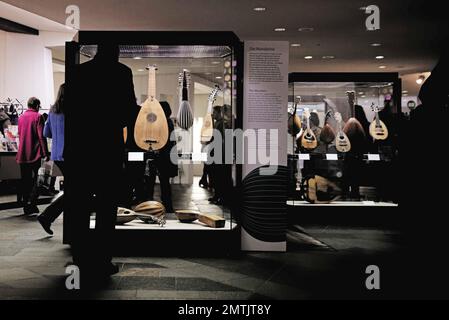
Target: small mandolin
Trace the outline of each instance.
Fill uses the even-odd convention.
[[[385,124],[380,120],[379,113],[379,108],[372,103],[372,109],[375,113],[375,117],[369,128],[370,134],[375,140],[386,140],[388,137],[388,130]]]
[[[335,118],[337,122],[338,130],[338,131],[336,135],[335,142],[337,151],[343,153],[349,152],[351,149],[351,144],[349,139],[345,133],[342,128],[342,118],[341,114],[337,112],[336,114],[335,112]]]
[[[166,117],[162,107],[156,97],[156,66],[150,66],[146,68],[149,70],[148,89],[148,99],[141,105],[141,109],[136,120],[134,132],[134,138],[137,146],[143,150],[152,151],[157,151],[164,147],[168,141],[169,137],[169,131]]]
[[[301,146],[306,150],[311,151],[317,148],[318,144],[317,139],[310,127],[310,111],[306,107],[305,112],[305,116],[307,120],[307,127],[302,135],[301,140]]]

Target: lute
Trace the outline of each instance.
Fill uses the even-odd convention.
[[[177,116],[177,122],[178,126],[184,130],[189,130],[193,125],[193,113],[188,98],[188,90],[190,83],[190,74],[185,70],[180,74],[179,81],[182,88],[182,97]]]
[[[210,142],[213,136],[213,124],[212,111],[213,105],[215,101],[220,88],[216,85],[212,92],[210,94],[208,100],[208,107],[206,116],[204,118],[203,125],[201,131],[201,143],[205,144],[206,143]]]
[[[307,120],[306,123],[307,123],[307,127],[302,135],[301,140],[301,146],[306,150],[311,151],[317,148],[318,144],[317,139],[310,127],[310,111],[306,107],[305,112],[305,116]]]
[[[166,117],[162,107],[156,97],[156,66],[148,66],[149,73],[148,84],[148,99],[141,105],[141,109],[136,120],[134,132],[134,138],[137,146],[143,150],[152,151],[157,151],[164,147],[168,141],[169,137],[169,131]]]
[[[379,113],[379,108],[372,103],[372,109],[375,113],[375,117],[369,128],[370,134],[375,140],[386,140],[388,137],[388,130],[385,124],[380,120]]]
[[[342,128],[342,118],[341,114],[337,112],[336,114],[335,112],[335,118],[337,122],[338,131],[336,135],[335,142],[337,151],[343,153],[349,152],[351,149],[351,144],[349,139],[345,133]]]

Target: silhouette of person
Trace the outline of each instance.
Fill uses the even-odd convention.
[[[52,139],[51,159],[64,176],[64,160],[63,156],[64,144],[64,96],[65,86],[63,83],[59,89],[56,101],[50,110],[49,115],[44,127],[44,137]],[[51,225],[59,216],[62,212],[63,208],[63,196],[61,192],[44,211],[43,213],[38,216],[38,220],[41,225],[48,234],[53,235],[53,231],[51,229]]]
[[[171,187],[169,179],[178,175],[178,168],[177,163],[173,163],[169,154],[176,149],[172,149],[176,146],[176,141],[171,141],[170,137],[174,129],[174,124],[170,118],[172,111],[168,102],[162,101],[160,103],[164,111],[167,121],[169,132],[169,139],[166,145],[161,149],[159,151],[158,155],[155,157],[154,162],[157,172],[153,170],[150,173],[146,181],[149,189],[149,198],[153,199],[156,174],[159,178],[161,191],[161,200],[166,210],[166,212],[173,213],[174,211],[172,203],[172,198]]]
[[[136,101],[131,70],[119,62],[119,45],[99,44],[97,53],[94,59],[73,68],[66,84],[66,100],[67,98],[65,149],[64,156],[66,168],[65,195],[65,212],[69,211],[67,225],[71,227],[68,239],[71,243],[74,263],[80,268],[82,274],[94,275],[94,280],[115,273],[119,270],[112,262],[112,246],[119,198],[126,194],[123,172],[125,149],[122,129],[127,125],[128,114],[135,105]],[[95,230],[90,230],[90,214],[93,210],[96,214]]]

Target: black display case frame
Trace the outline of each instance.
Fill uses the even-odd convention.
[[[66,62],[65,79],[66,83],[71,81],[73,71],[80,62],[80,47],[86,45],[94,45],[110,43],[124,45],[194,46],[226,46],[231,47],[236,64],[234,68],[236,77],[235,84],[236,95],[235,99],[236,117],[233,129],[242,129],[243,123],[243,43],[233,32],[223,31],[79,31],[74,41],[67,42],[65,57]],[[240,251],[240,228],[238,224],[233,228],[226,230],[172,230],[161,228],[157,230],[138,230],[116,229],[114,238],[116,254],[123,255],[215,255],[222,256],[226,254],[233,254]],[[70,215],[65,214],[63,226],[63,242],[70,245]],[[242,179],[242,164],[235,164],[235,187],[239,189]],[[159,244],[148,246],[139,246],[138,243]],[[238,217],[236,212],[231,212],[231,217]]]
[[[398,199],[396,205],[385,205],[381,206],[373,205],[369,205],[331,204],[306,204],[303,206],[294,205],[290,200],[288,206],[289,224],[312,225],[338,225],[362,227],[371,227],[394,228],[400,227],[402,223],[402,217],[400,214],[400,204]],[[298,72],[289,73],[289,86],[300,82],[304,83],[349,82],[358,83],[381,82],[391,83],[393,88],[392,98],[395,103],[393,112],[396,123],[398,124],[395,148],[400,151],[399,138],[399,134],[401,119],[401,108],[402,82],[398,73],[389,72]],[[398,180],[392,179],[393,189],[399,190],[400,186]],[[289,102],[294,102],[296,97],[290,96],[290,89],[289,88]],[[396,166],[399,162],[399,156],[396,159]],[[311,155],[312,160],[315,155]]]

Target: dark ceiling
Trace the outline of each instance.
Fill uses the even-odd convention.
[[[435,64],[438,56],[437,49],[444,31],[437,19],[444,18],[444,10],[438,2],[406,0],[402,1],[377,0],[374,4],[380,7],[381,29],[377,31],[367,31],[365,27],[366,14],[360,8],[374,3],[365,0],[243,0],[151,0],[95,0],[6,0],[6,2],[61,23],[66,22],[65,7],[75,2],[81,9],[81,29],[88,30],[210,30],[233,31],[243,40],[284,40],[302,45],[290,48],[290,71],[380,71],[399,72],[403,74],[417,73],[431,70]],[[298,32],[299,27],[310,27],[315,29],[311,32]],[[267,7],[265,12],[254,12],[253,7]],[[277,27],[287,28],[285,32],[274,32]],[[371,43],[382,43],[381,47],[371,47]],[[386,56],[384,60],[375,60],[378,55]],[[303,58],[307,55],[314,56],[310,61]],[[334,59],[323,59],[323,56],[334,56]],[[386,69],[379,69],[379,65],[385,65]]]

